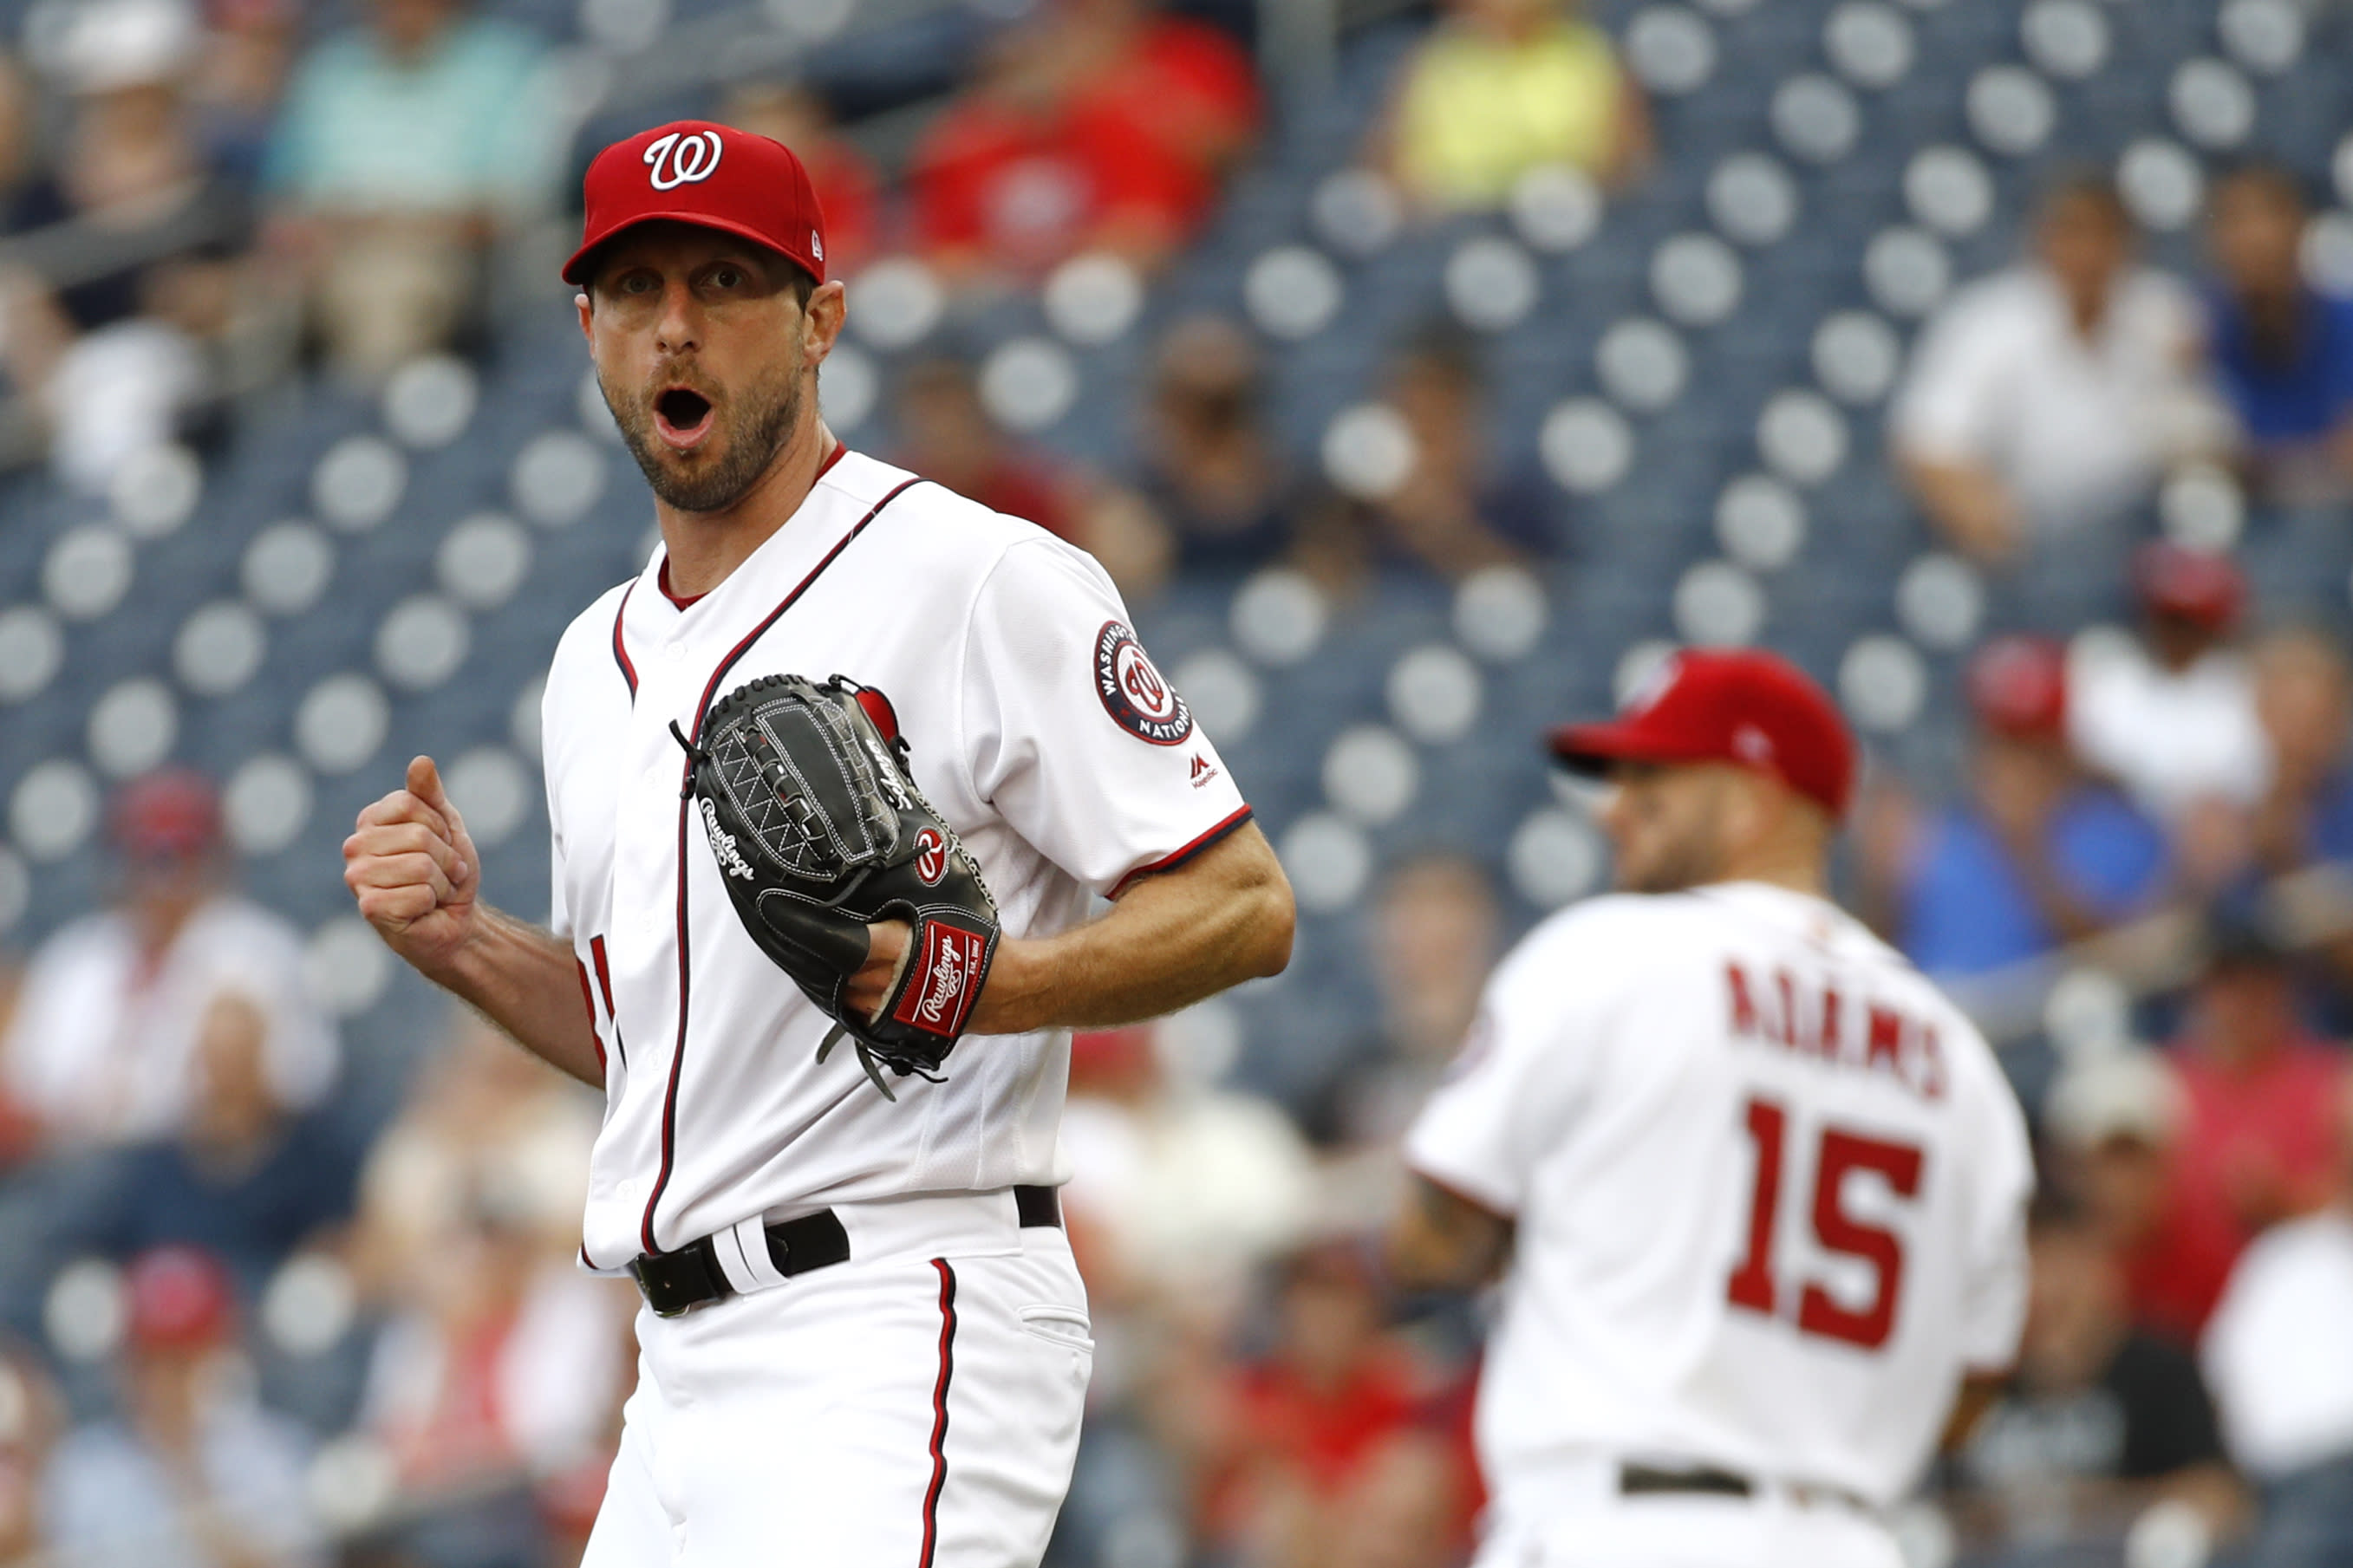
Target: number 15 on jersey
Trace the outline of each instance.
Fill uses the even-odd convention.
[[[1894,1330],[1905,1286],[1904,1237],[1877,1218],[1919,1196],[1926,1157],[1919,1146],[1825,1123],[1815,1141],[1810,1197],[1802,1214],[1785,1215],[1782,1200],[1797,1136],[1786,1104],[1760,1093],[1746,1100],[1743,1121],[1754,1156],[1754,1180],[1747,1210],[1744,1250],[1726,1281],[1726,1299],[1735,1309],[1793,1321],[1798,1333],[1874,1351],[1884,1345]],[[1864,1289],[1834,1289],[1832,1281],[1806,1275],[1788,1279],[1784,1261],[1792,1251],[1791,1235],[1810,1231],[1816,1256],[1852,1260],[1841,1281],[1867,1280]],[[1873,1186],[1880,1190],[1875,1203],[1866,1194]]]

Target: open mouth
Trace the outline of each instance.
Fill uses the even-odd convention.
[[[685,387],[672,387],[659,395],[653,405],[658,431],[667,444],[679,450],[686,450],[700,443],[709,431],[714,408],[709,397]]]

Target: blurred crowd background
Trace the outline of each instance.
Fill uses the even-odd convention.
[[[1497,952],[1541,915],[1606,883],[1607,851],[1537,750],[1544,725],[1606,707],[1677,643],[1774,646],[1837,691],[1870,752],[1841,892],[1983,1021],[2034,1121],[2044,1166],[2027,1346],[2010,1393],[1905,1515],[1918,1563],[2183,1565],[2353,1563],[2353,16],[2318,0],[0,0],[0,1563],[79,1568],[537,1568],[577,1558],[630,1378],[632,1291],[572,1267],[595,1103],[399,972],[348,911],[335,848],[356,808],[430,749],[484,846],[491,896],[529,913],[547,875],[536,758],[538,676],[565,621],[645,559],[650,509],[590,382],[556,266],[576,235],[577,175],[605,141],[688,113],[780,136],[811,164],[852,314],[821,390],[842,436],[1094,550],[1258,806],[1303,906],[1292,971],[1162,1024],[1075,1043],[1066,1206],[1095,1302],[1092,1412],[1054,1568],[1449,1568],[1466,1560],[1480,1496],[1467,1436],[1479,1307],[1396,1298],[1368,1242],[1397,1186],[1394,1141],[1459,1041]]]

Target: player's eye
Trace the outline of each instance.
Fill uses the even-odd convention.
[[[744,280],[744,275],[741,269],[733,266],[723,265],[713,269],[711,275],[711,280],[713,286],[724,289],[732,289],[741,287]]]

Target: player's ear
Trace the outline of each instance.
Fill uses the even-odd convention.
[[[1777,785],[1764,774],[1747,769],[1727,766],[1720,775],[1725,784],[1718,803],[1725,843],[1746,849],[1756,845],[1773,832],[1778,815]]]
[[[584,288],[575,293],[575,301],[584,336],[593,342],[593,303],[589,292]]]
[[[803,331],[805,362],[813,367],[828,357],[846,321],[846,289],[838,279],[817,287],[804,310]]]

